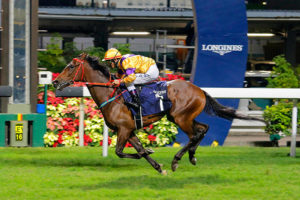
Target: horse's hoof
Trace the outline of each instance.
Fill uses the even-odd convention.
[[[161,174],[165,176],[166,174],[167,176],[167,171],[166,170],[162,170]]]
[[[148,155],[151,154],[155,153],[153,152],[155,151],[149,148],[148,148],[146,149],[145,149]]]
[[[173,160],[172,165],[171,167],[173,172],[175,172],[178,167],[178,165],[177,160],[175,163]]]
[[[161,168],[165,165],[162,164],[159,164]]]
[[[198,160],[194,157],[191,159],[190,160],[191,164],[196,165],[197,161]]]

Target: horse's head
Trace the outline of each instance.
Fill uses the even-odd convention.
[[[88,55],[84,53],[82,53],[76,58],[75,58],[69,63],[67,65],[61,73],[57,77],[52,83],[54,87],[60,90],[71,85],[76,81],[82,81],[84,77],[84,66],[86,63],[86,58]]]

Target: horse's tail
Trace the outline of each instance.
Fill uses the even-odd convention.
[[[203,91],[206,97],[206,104],[204,110],[207,114],[212,115],[218,116],[229,120],[233,120],[234,118],[246,120],[255,120],[265,122],[263,119],[255,118],[257,117],[252,117],[244,115],[237,113],[235,109],[233,108],[222,105],[221,104],[217,102],[217,100],[212,97],[207,93],[204,91]]]

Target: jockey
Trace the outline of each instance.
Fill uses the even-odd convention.
[[[126,84],[128,90],[134,101],[134,103],[127,103],[136,108],[140,108],[140,101],[136,89],[134,85],[137,84],[144,84],[158,79],[159,71],[155,62],[152,58],[145,57],[140,55],[127,54],[123,56],[121,54],[117,49],[111,47],[105,54],[103,61],[111,61],[111,67],[114,68],[117,66],[118,70],[117,78],[121,78],[113,81],[113,85],[119,85],[122,83]]]

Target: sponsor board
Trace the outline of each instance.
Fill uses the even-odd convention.
[[[204,51],[210,51],[218,54],[222,56],[228,53],[233,52],[242,52],[243,50],[243,45],[223,45],[207,44],[202,44],[202,46],[201,50]]]

